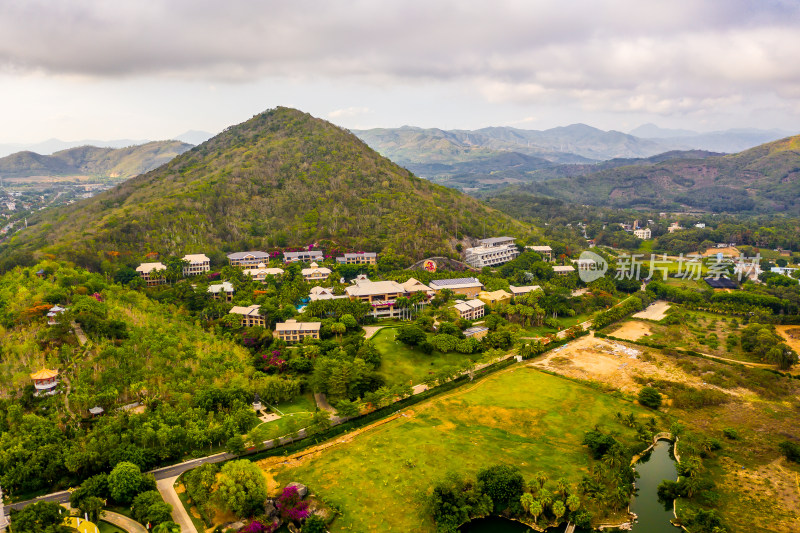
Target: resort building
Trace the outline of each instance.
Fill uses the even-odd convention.
[[[672,222],[668,228],[667,228],[669,233],[673,233],[684,229],[678,222]]]
[[[377,282],[365,281],[357,281],[355,285],[350,286],[345,289],[347,296],[352,300],[358,300],[370,303],[372,307],[371,317],[380,318],[392,318],[400,316],[400,310],[396,308],[396,302],[397,298],[407,296],[408,294],[405,288],[397,282],[391,281],[381,281]]]
[[[192,276],[201,274],[210,271],[210,260],[205,254],[189,254],[181,258],[189,264],[183,266],[183,276]]]
[[[275,336],[280,339],[288,343],[297,342],[301,341],[307,337],[315,339],[319,339],[319,335],[321,326],[321,322],[300,322],[292,319],[285,322],[276,324]]]
[[[265,263],[269,261],[269,254],[259,251],[250,251],[246,252],[238,252],[230,254],[227,257],[231,266],[245,268],[255,267],[261,263]]]
[[[569,265],[565,266],[555,265],[557,266],[553,266],[554,275],[565,276],[575,272],[575,268]]]
[[[304,262],[323,261],[324,257],[322,251],[312,250],[307,251],[291,252],[284,252],[284,263]]]
[[[218,299],[223,298],[224,300],[229,302],[233,300],[234,289],[233,285],[229,282],[226,281],[221,283],[209,285],[207,292],[211,294],[213,299]]]
[[[552,261],[552,248],[549,246],[526,246],[526,248],[540,255],[544,261]]]
[[[153,263],[142,263],[136,269],[137,272],[148,287],[162,284],[166,282],[164,276],[157,273],[166,270],[166,266],[159,262],[155,262]]]
[[[55,394],[57,385],[59,384],[58,376],[59,374],[58,370],[53,370],[45,368],[35,373],[29,374],[34,384],[35,390],[35,396],[48,395]]]
[[[640,239],[646,240],[651,238],[651,232],[650,228],[646,227],[645,228],[635,229],[633,232],[634,236]]]
[[[459,314],[459,317],[466,320],[475,320],[483,317],[485,313],[485,303],[478,299],[473,299],[465,302],[457,303],[454,307]]]
[[[246,327],[253,327],[258,326],[265,327],[266,323],[265,318],[259,312],[260,305],[252,305],[247,307],[235,306],[229,311],[229,314],[237,314],[242,316],[242,325]]]
[[[443,290],[448,289],[454,293],[466,296],[470,298],[476,298],[480,291],[484,289],[482,283],[474,277],[469,277],[465,278],[446,279],[436,280],[432,280],[429,284],[431,289],[433,289],[437,294]]]
[[[336,261],[340,264],[355,264],[359,265],[364,264],[373,265],[377,263],[377,254],[372,252],[359,252],[357,253],[346,253],[342,256],[336,258]]]
[[[484,239],[479,241],[480,246],[472,248],[467,248],[465,252],[465,262],[475,268],[482,268],[486,266],[493,266],[502,264],[512,260],[520,254],[514,242],[514,238],[510,237],[498,237],[496,238]]]
[[[482,339],[484,337],[488,334],[489,330],[487,327],[481,326],[474,326],[463,331],[464,335],[468,338]]]
[[[316,286],[310,289],[309,298],[310,301],[325,300],[338,299],[347,298],[347,295],[335,295],[332,289]]]
[[[258,281],[264,282],[268,276],[278,276],[283,274],[284,270],[280,268],[267,268],[264,263],[259,263],[257,268],[251,269],[247,269],[243,270],[244,274],[251,277],[253,280]]]
[[[512,294],[503,290],[498,290],[490,292],[482,291],[478,294],[478,299],[489,305],[500,303],[505,303],[510,301],[512,297]]]
[[[414,278],[411,278],[402,284],[403,287],[409,295],[421,292],[426,294],[426,296],[431,297],[435,295],[435,291],[430,287],[422,283]]]
[[[325,267],[319,267],[316,262],[312,262],[309,268],[302,269],[301,273],[306,281],[311,282],[322,281],[327,280],[332,272],[331,270]]]
[[[531,286],[521,286],[517,287],[512,285],[511,284],[509,289],[513,296],[520,296],[537,290],[541,290],[541,287],[537,285]]]

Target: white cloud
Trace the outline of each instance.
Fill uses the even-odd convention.
[[[345,118],[350,118],[359,116],[370,113],[370,109],[366,107],[347,107],[349,108],[337,109],[332,111],[327,114],[328,118],[334,119]]]

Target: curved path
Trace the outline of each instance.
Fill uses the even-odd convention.
[[[174,488],[174,484],[178,476],[178,474],[173,477],[161,479],[157,481],[157,487],[166,503],[172,506],[172,520],[179,525],[181,529],[181,533],[199,533]],[[146,533],[146,531],[142,531],[141,533]]]
[[[121,514],[109,511],[103,511],[100,517],[101,520],[112,524],[131,533],[147,533],[146,529],[143,525],[128,517]]]

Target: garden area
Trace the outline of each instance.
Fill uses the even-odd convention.
[[[283,457],[269,458],[258,463],[274,486],[282,486],[291,481],[302,481],[324,501],[343,513],[332,525],[331,531],[434,531],[434,525],[424,511],[421,499],[432,484],[445,477],[448,472],[474,474],[486,465],[499,463],[516,466],[529,479],[542,470],[552,479],[563,478],[573,489],[589,471],[592,461],[582,443],[585,432],[597,424],[624,432],[628,446],[636,440],[621,427],[616,412],[629,412],[644,422],[653,413],[617,395],[605,394],[600,390],[527,367],[516,366],[450,394],[413,407],[396,418],[352,439],[345,439],[328,449],[296,459]]]

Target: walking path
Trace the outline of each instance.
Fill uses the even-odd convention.
[[[363,328],[365,332],[365,339],[369,339],[374,336],[377,332],[384,328],[386,326],[364,326]]]
[[[143,525],[128,517],[121,514],[105,510],[102,513],[100,517],[101,520],[112,524],[131,533],[147,533],[146,529]]]
[[[179,525],[181,529],[181,533],[198,533],[197,529],[191,519],[174,488],[174,484],[178,476],[177,474],[174,477],[164,478],[157,481],[157,487],[166,503],[172,506],[172,520]]]

